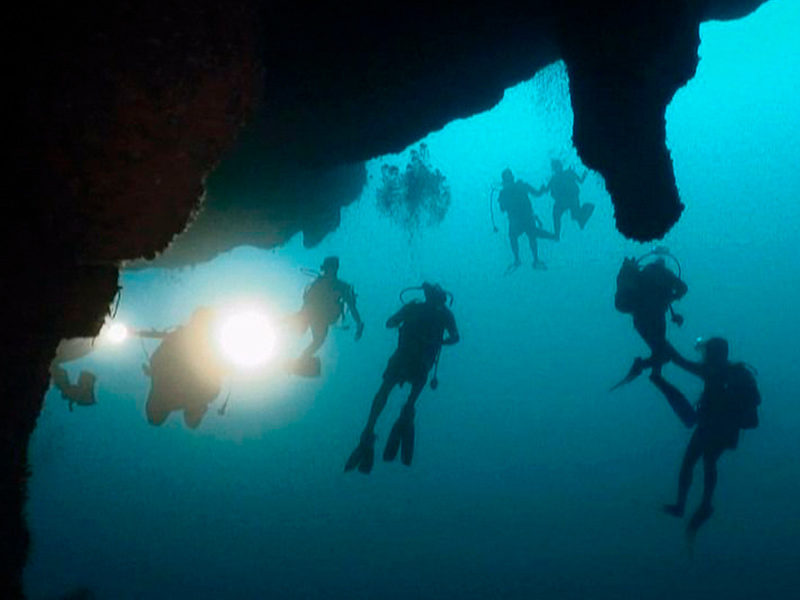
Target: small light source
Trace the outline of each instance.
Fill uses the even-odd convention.
[[[267,363],[273,356],[275,344],[275,332],[268,316],[261,312],[254,310],[247,310],[224,315],[218,331],[218,339],[224,358],[236,366],[247,369],[258,367]]]
[[[117,322],[111,322],[104,331],[104,338],[114,345],[120,344],[126,340],[129,334],[128,329],[124,324]]]

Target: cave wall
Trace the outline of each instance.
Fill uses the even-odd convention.
[[[434,2],[360,8],[341,3],[239,0],[223,3],[200,0],[147,1],[110,3],[101,9],[76,4],[15,6],[6,12],[6,76],[11,88],[5,163],[9,182],[2,273],[5,313],[3,402],[0,414],[0,549],[3,555],[0,592],[4,598],[21,597],[21,574],[29,544],[23,516],[28,441],[48,385],[48,365],[60,338],[95,335],[116,293],[119,261],[157,255],[180,232],[202,204],[205,179],[234,143],[244,123],[276,175],[275,188],[285,188],[280,174],[324,173],[402,148],[452,120],[492,108],[506,88],[528,78],[546,64],[563,57],[568,67],[575,120],[574,142],[583,162],[603,175],[614,205],[617,227],[626,236],[641,240],[660,238],[677,220],[682,209],[664,140],[664,109],[675,91],[693,75],[696,66],[699,22],[715,18],[739,18],[765,0],[636,0],[620,1],[538,0],[508,7],[494,3],[472,8]],[[338,205],[353,195],[349,191],[328,200],[302,193],[266,194],[264,214],[277,226],[276,244],[302,229],[318,237],[337,223]],[[328,214],[321,221],[309,218],[310,213]]]

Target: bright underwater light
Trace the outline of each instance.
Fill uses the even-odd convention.
[[[241,309],[224,313],[221,318],[216,337],[224,359],[239,368],[250,369],[265,365],[274,355],[276,340],[276,333],[270,318],[266,313],[255,309]]]
[[[117,345],[122,343],[129,337],[129,331],[126,325],[120,322],[114,322],[112,321],[107,323],[102,332],[102,336],[104,340],[112,344]]]

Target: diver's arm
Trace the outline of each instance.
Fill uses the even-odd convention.
[[[547,190],[547,186],[543,186],[540,188],[535,188],[531,185],[525,182],[522,183],[525,187],[525,191],[530,194],[536,197],[542,196]]]
[[[442,340],[442,345],[453,345],[459,342],[460,338],[460,335],[456,325],[456,323],[452,313],[449,313],[447,321],[445,327],[447,333],[447,337]]]
[[[677,352],[670,344],[669,348],[671,361],[677,366],[692,374],[702,378],[703,376],[703,363],[701,362],[690,361]]]
[[[688,291],[688,287],[686,283],[678,277],[674,277],[672,288],[673,299],[677,300],[683,297]]]
[[[345,302],[356,323],[356,327],[355,339],[359,340],[363,334],[364,324],[361,318],[356,305],[356,297],[352,287],[348,286],[349,290]]]
[[[386,328],[395,328],[399,327],[405,318],[405,310],[408,305],[404,305],[402,308],[389,318],[386,322]]]

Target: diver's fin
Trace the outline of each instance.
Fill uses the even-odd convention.
[[[375,436],[371,434],[367,436],[363,435],[359,444],[351,454],[346,463],[344,471],[348,472],[358,468],[359,471],[365,474],[369,474],[372,469],[374,461],[374,446]]]
[[[69,377],[67,371],[61,367],[53,365],[55,366],[51,366],[50,371],[54,386],[60,391],[70,384]]]
[[[624,385],[625,385],[635,380],[643,371],[645,367],[644,360],[638,357],[634,361],[634,362],[629,371],[623,379],[611,387],[609,391],[613,391]]]
[[[401,441],[401,460],[405,466],[410,466],[413,458],[415,437],[415,428],[413,418],[407,420],[403,430]]]
[[[692,540],[701,526],[708,520],[713,513],[713,508],[709,505],[705,504],[701,504],[689,520],[687,527],[687,536]]]
[[[684,513],[684,507],[678,504],[667,504],[662,507],[662,510],[664,513],[677,518],[682,518]]]
[[[404,425],[402,417],[400,416],[393,426],[389,435],[383,454],[383,460],[389,462],[393,461],[396,457],[401,445],[402,437],[402,432]]]
[[[505,271],[503,275],[509,275],[517,270],[521,264],[516,262],[508,266]]]
[[[384,451],[383,458],[386,461],[393,461],[396,457],[399,449],[401,455],[401,461],[408,467],[411,463],[413,458],[415,434],[414,421],[414,409],[405,407],[392,428]]]

